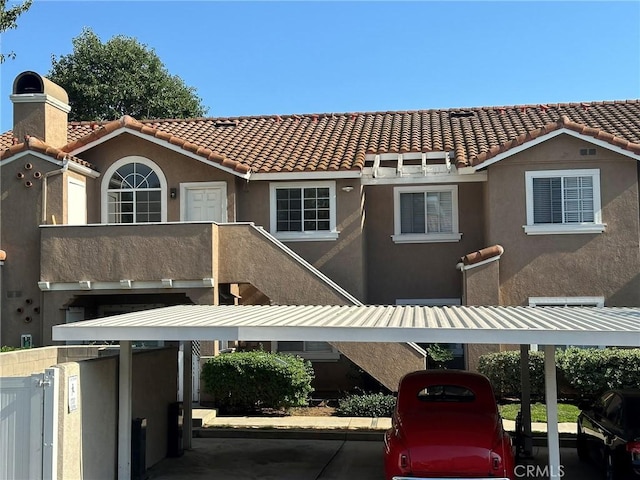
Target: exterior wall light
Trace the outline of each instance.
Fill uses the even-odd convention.
[[[345,186],[341,188],[341,190],[348,193],[354,190],[354,187],[352,186]]]

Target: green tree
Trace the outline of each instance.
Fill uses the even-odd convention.
[[[203,106],[193,87],[188,87],[181,78],[170,74],[155,52],[133,38],[119,35],[104,43],[91,29],[85,28],[80,35],[72,40],[73,53],[58,57],[52,56],[52,67],[46,78],[63,87],[69,95],[71,110],[69,117],[71,121],[90,120],[113,120],[127,114],[138,119],[203,117],[208,110]]]
[[[0,19],[0,34],[6,30],[15,29],[17,26],[17,20],[19,16],[30,8],[32,4],[32,0],[25,0],[23,3],[7,8],[7,0],[0,0],[1,4]],[[0,64],[9,58],[11,59],[15,58],[15,52],[10,52],[6,54],[0,53]]]
[[[454,358],[453,354],[445,345],[436,343],[429,346],[426,348],[428,356],[432,359],[436,366],[436,367],[441,369],[445,368],[445,364],[450,361]]]

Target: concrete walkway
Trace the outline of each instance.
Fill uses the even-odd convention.
[[[383,431],[391,428],[391,419],[386,417],[347,417],[325,416],[299,416],[243,417],[217,416],[214,409],[193,409],[193,418],[201,424],[203,429],[284,429],[307,430]],[[576,434],[576,423],[559,423],[559,430],[560,434]],[[532,433],[546,433],[546,423],[532,423]],[[515,431],[515,421],[503,420],[504,429],[511,432]]]

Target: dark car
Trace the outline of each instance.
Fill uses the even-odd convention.
[[[586,461],[592,461],[601,466],[607,480],[626,478],[640,478],[640,390],[610,390],[600,396],[593,405],[584,407],[578,418],[577,433],[577,451],[580,459]]]
[[[503,429],[491,384],[487,378],[475,373],[447,370],[429,370],[407,374],[400,382],[397,401],[391,428],[385,435],[385,474],[387,480],[425,479],[432,478],[488,478],[508,480],[514,478],[514,460],[511,439]]]

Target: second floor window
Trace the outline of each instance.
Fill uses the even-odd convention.
[[[336,223],[335,182],[319,182],[317,183],[274,183],[270,184],[271,194],[271,232],[279,238],[286,240],[324,240],[337,238]]]
[[[599,169],[580,169],[578,170],[548,171],[538,171],[526,172],[527,210],[527,224],[524,231],[529,234],[556,233],[598,233],[604,230],[604,225],[601,224],[599,180]]]
[[[457,186],[429,186],[425,187],[395,187],[394,192],[394,206],[395,212],[393,241],[397,243],[406,243],[458,241],[461,237],[458,231]]]
[[[151,162],[141,157],[129,157],[129,159],[123,159],[115,164],[107,172],[108,180],[104,194],[103,212],[103,221],[110,223],[142,223],[161,222],[166,220],[164,213],[166,206],[163,196],[166,189],[164,178],[158,168]]]

